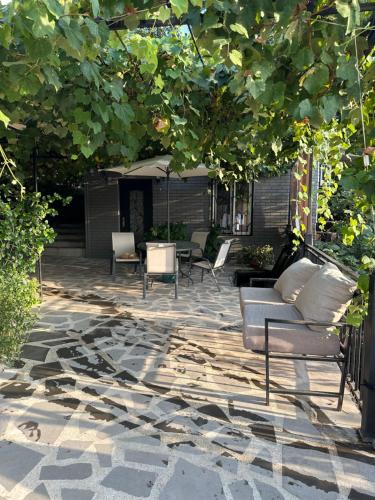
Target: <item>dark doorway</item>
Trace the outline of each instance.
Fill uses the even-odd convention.
[[[124,179],[119,181],[120,197],[120,230],[126,232],[134,232],[136,242],[143,241],[145,233],[152,227],[153,221],[152,183],[152,180],[144,180]]]

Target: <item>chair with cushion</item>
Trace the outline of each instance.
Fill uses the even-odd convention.
[[[230,247],[233,240],[226,240],[220,247],[214,263],[213,264],[207,259],[203,259],[192,263],[192,267],[196,267],[201,269],[201,281],[203,281],[204,273],[207,272],[211,273],[212,276],[219,291],[221,290],[215,273],[216,272],[223,269],[229,254]]]
[[[176,243],[146,243],[146,256],[143,291],[143,298],[146,298],[146,291],[148,288],[148,283],[149,279],[158,276],[164,276],[166,275],[174,277],[175,291],[175,298],[178,299],[178,263],[176,255]]]
[[[185,259],[190,259],[191,257],[198,258],[202,258],[204,253],[205,248],[207,239],[209,232],[199,231],[194,231],[192,234],[191,238],[191,242],[199,244],[199,248],[195,249],[194,249],[190,252],[180,252],[180,257],[187,258]]]
[[[115,275],[116,263],[120,263],[133,264],[135,267],[135,271],[141,263],[140,255],[136,253],[135,247],[134,232],[113,232],[112,235],[112,255],[110,265],[110,271],[112,275]]]
[[[341,410],[348,367],[349,350],[351,339],[351,327],[340,322],[352,298],[356,287],[355,283],[344,275],[335,265],[329,263],[319,267],[307,259],[301,259],[300,264],[296,263],[287,270],[273,289],[250,288],[252,293],[245,295],[246,289],[241,289],[242,295],[241,308],[244,320],[243,341],[246,348],[265,354],[266,372],[266,404],[269,404],[269,393],[324,396],[337,397],[338,401],[337,409]],[[270,359],[284,359],[314,361],[336,362],[342,367],[339,392],[275,389],[270,386]]]

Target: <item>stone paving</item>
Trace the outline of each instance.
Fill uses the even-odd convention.
[[[155,499],[168,500],[331,499],[375,499],[375,453],[357,439],[360,415],[347,394],[342,412],[334,411],[335,401],[329,398],[300,398],[272,395],[269,408],[264,405],[264,360],[242,347],[238,289],[231,286],[227,274],[221,277],[222,291],[218,292],[208,277],[201,285],[197,275],[191,287],[182,279],[177,302],[173,297],[173,285],[155,282],[144,302],[139,277],[122,268],[115,279],[108,275],[108,262],[102,260],[70,259],[46,260],[44,269],[45,295],[40,321],[30,336],[16,367],[4,370],[0,375],[0,499],[25,500]],[[285,386],[335,387],[338,381],[338,368],[280,361],[272,370],[273,383]]]

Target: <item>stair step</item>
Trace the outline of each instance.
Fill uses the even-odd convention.
[[[48,245],[48,249],[53,247],[58,248],[85,248],[85,242],[81,240],[82,241],[75,241],[77,240],[72,241],[66,240],[56,240],[50,245]]]
[[[57,234],[55,241],[59,241],[63,240],[68,241],[84,241],[84,235],[80,233],[74,234],[75,233],[70,234],[66,234],[58,233]]]
[[[74,257],[84,257],[85,255],[85,249],[83,248],[71,248],[61,247],[63,248],[55,247],[47,247],[42,255],[49,256]]]

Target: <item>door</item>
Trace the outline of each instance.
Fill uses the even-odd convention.
[[[119,182],[120,198],[120,230],[124,232],[134,232],[136,244],[144,239],[144,234],[152,227],[153,219],[152,186],[152,180],[136,179],[121,179]]]

